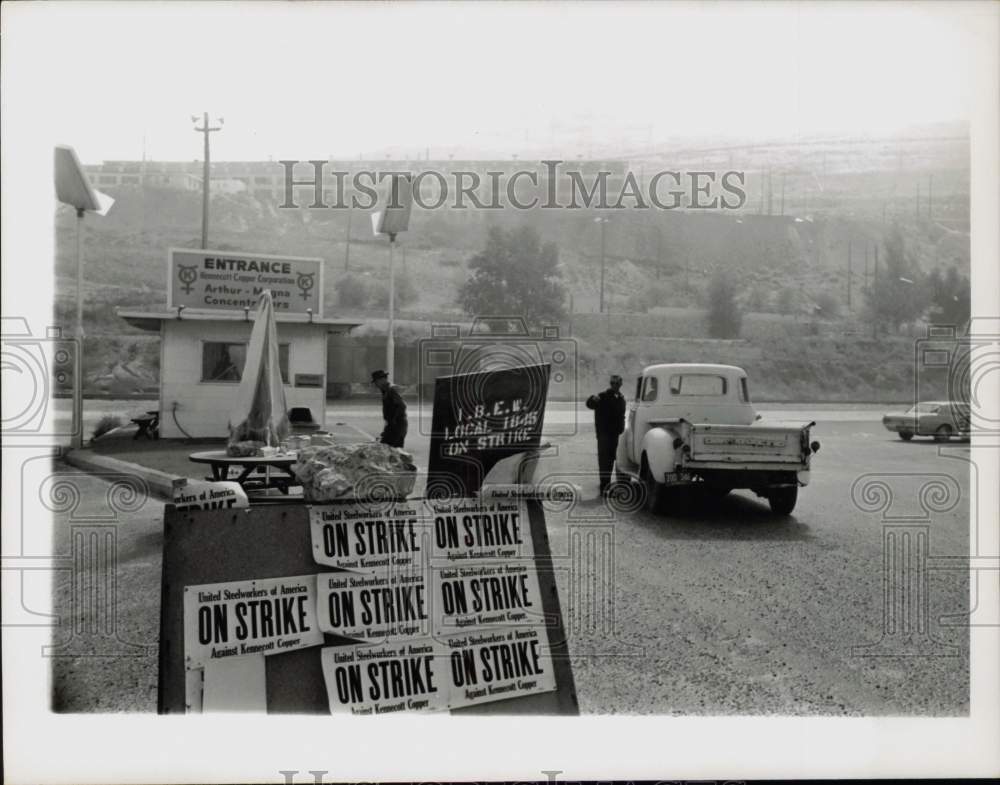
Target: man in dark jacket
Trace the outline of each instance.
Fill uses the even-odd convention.
[[[379,440],[383,444],[399,448],[403,448],[408,426],[405,403],[402,399],[397,388],[389,383],[388,374],[383,370],[376,370],[371,375],[372,383],[382,392],[382,399],[383,417],[386,424]]]
[[[594,411],[594,417],[598,446],[598,463],[600,475],[600,491],[602,495],[606,493],[611,481],[611,474],[616,454],[619,436],[624,430],[626,407],[625,399],[620,392],[622,378],[618,375],[611,375],[609,388],[599,394],[590,396],[586,402],[586,406]]]

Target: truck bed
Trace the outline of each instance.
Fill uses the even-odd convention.
[[[737,466],[800,465],[803,461],[805,431],[816,423],[809,421],[759,421],[751,425],[707,424],[690,424],[688,443],[691,449],[684,462],[688,465],[702,465]]]

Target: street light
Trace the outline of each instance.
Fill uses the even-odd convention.
[[[201,249],[207,249],[208,235],[209,211],[210,163],[209,134],[221,130],[225,118],[218,117],[219,126],[209,127],[209,116],[206,111],[202,116],[202,126],[198,128],[197,123],[199,119],[197,115],[191,115],[191,121],[195,124],[194,131],[204,135],[203,195],[202,235],[201,240]]]
[[[54,174],[56,193],[59,201],[74,208],[76,213],[77,227],[75,251],[77,272],[76,293],[76,332],[78,361],[74,379],[73,404],[73,428],[72,447],[81,448],[83,439],[82,359],[83,329],[83,276],[82,235],[84,214],[89,211],[104,217],[114,203],[114,198],[93,189],[72,147],[59,145],[54,149]]]
[[[373,233],[387,235],[389,239],[389,287],[388,320],[386,355],[386,371],[392,380],[394,376],[394,326],[395,294],[394,252],[397,233],[407,230],[413,200],[411,175],[392,174],[388,201],[385,209],[371,215]]]

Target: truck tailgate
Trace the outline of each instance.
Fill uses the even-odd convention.
[[[801,464],[808,451],[808,429],[815,423],[811,422],[737,425],[692,424],[689,441],[691,449],[687,457],[687,463],[704,463]]]

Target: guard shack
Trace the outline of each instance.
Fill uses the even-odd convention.
[[[321,259],[283,257],[227,251],[170,249],[167,261],[168,307],[163,311],[118,310],[118,315],[134,327],[160,333],[160,435],[167,438],[228,436],[228,413],[241,378],[258,300],[263,290],[272,291],[278,335],[280,365],[288,408],[308,408],[315,422],[325,427],[327,335],[348,332],[359,323],[323,318],[323,264]]]

